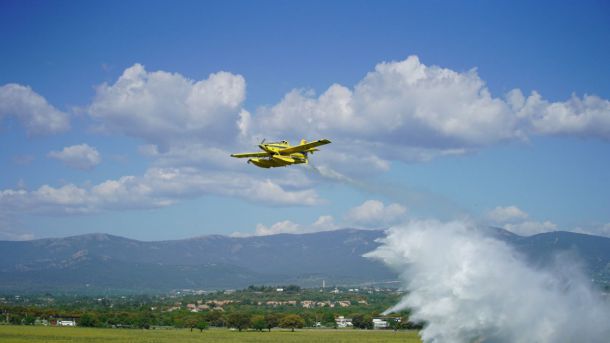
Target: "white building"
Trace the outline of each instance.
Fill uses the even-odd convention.
[[[340,316],[335,319],[338,328],[344,328],[351,327],[353,326],[352,319],[350,318],[345,318],[344,316]]]
[[[389,326],[387,321],[379,318],[374,318],[373,321],[373,328],[376,329],[384,329],[389,327],[387,326]]]

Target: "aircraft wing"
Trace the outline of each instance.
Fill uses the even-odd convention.
[[[265,152],[254,152],[250,153],[245,153],[231,154],[232,157],[240,158],[257,157],[265,157],[269,156],[269,153]]]
[[[305,151],[312,148],[323,145],[331,143],[331,141],[327,139],[321,139],[323,140],[319,140],[312,142],[311,142],[304,144],[299,145],[281,150],[278,151],[279,154],[291,154],[293,153]]]

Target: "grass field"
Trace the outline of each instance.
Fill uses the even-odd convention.
[[[200,333],[198,329],[191,332],[187,329],[170,330],[107,329],[28,326],[0,326],[0,342],[5,343],[38,342],[69,343],[86,342],[114,342],[118,343],[137,342],[162,343],[169,342],[284,342],[290,343],[305,342],[318,342],[322,343],[335,342],[386,342],[419,343],[420,341],[416,331],[402,331],[398,332],[386,331],[336,330],[298,330],[294,332],[275,330],[271,332],[240,332],[223,329],[212,329]]]

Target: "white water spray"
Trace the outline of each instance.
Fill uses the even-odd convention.
[[[411,320],[427,322],[426,327],[420,333],[424,342],[541,342],[610,342],[610,307],[578,270],[576,263],[563,264],[554,270],[540,270],[528,265],[524,258],[505,243],[484,235],[468,223],[456,222],[443,223],[435,220],[410,222],[404,226],[390,229],[379,248],[365,256],[380,259],[392,268],[399,272],[404,286],[409,292],[399,303],[386,312],[412,309]]]

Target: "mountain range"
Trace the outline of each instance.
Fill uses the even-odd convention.
[[[379,262],[361,256],[380,245],[376,240],[384,236],[383,230],[343,229],[339,230],[302,234],[285,234],[236,238],[218,235],[203,236],[189,239],[151,242],[134,240],[106,234],[91,234],[62,238],[52,238],[27,241],[0,241],[0,293],[65,292],[99,293],[103,292],[144,293],[164,292],[176,289],[231,289],[263,284],[274,285],[296,284],[307,287],[326,285],[356,285],[371,284],[397,286],[395,273]],[[551,264],[558,252],[566,252],[579,258],[588,274],[597,281],[604,282],[610,280],[610,238],[565,232],[552,232],[526,237],[518,236],[502,229],[491,228],[489,232],[524,253],[531,262],[537,264]]]

